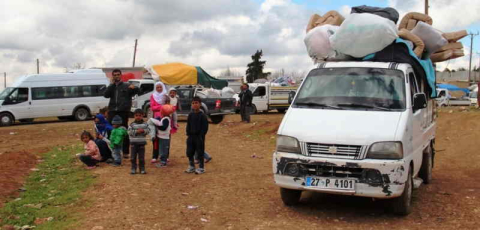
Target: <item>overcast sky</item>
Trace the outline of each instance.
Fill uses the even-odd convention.
[[[251,62],[251,56],[258,48],[263,50],[267,70],[306,71],[313,67],[303,42],[309,17],[314,13],[322,14],[330,10],[336,10],[345,15],[349,14],[351,6],[364,4],[383,7],[388,6],[396,8],[402,16],[407,12],[413,11],[424,12],[424,0],[249,0],[115,0],[84,0],[80,1],[66,0],[0,0],[0,73],[7,72],[7,85],[20,75],[36,73],[36,58],[40,59],[40,72],[63,72],[78,62],[87,67],[111,67],[132,65],[134,40],[138,38],[138,46],[136,66],[141,66],[171,62],[182,62],[201,67],[214,76],[229,67],[244,73],[247,63]],[[435,28],[447,32],[465,29],[476,33],[480,28],[480,3],[472,4],[473,0],[430,0],[430,14],[433,19]],[[448,68],[468,67],[468,57],[440,64],[438,68]],[[478,35],[475,40],[473,61],[478,64],[480,41]],[[465,47],[465,53],[469,55],[470,39],[461,39]]]

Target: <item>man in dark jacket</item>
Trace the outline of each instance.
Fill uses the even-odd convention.
[[[112,73],[113,76],[111,80],[111,84],[107,88],[103,96],[110,99],[108,107],[108,119],[111,124],[113,118],[116,114],[122,118],[122,126],[128,129],[128,120],[130,111],[132,104],[132,97],[138,93],[138,89],[133,85],[122,82],[121,79],[122,74],[119,69],[115,69]],[[123,150],[124,158],[128,158],[129,152],[129,147],[130,143],[128,135],[123,142]]]
[[[249,89],[249,85],[245,83],[246,84],[243,84],[241,88],[242,90],[239,95],[240,103],[240,111],[242,122],[246,122],[249,123],[250,121],[250,116],[252,103],[253,95],[251,91]]]

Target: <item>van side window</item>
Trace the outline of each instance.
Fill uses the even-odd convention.
[[[8,97],[6,104],[16,104],[28,101],[28,88],[17,88],[13,90],[13,91]]]
[[[410,87],[412,102],[413,102],[413,95],[419,92],[416,80],[414,75],[411,71],[411,73],[409,73],[409,77]]]
[[[154,84],[142,84],[140,87],[140,93],[137,95],[140,95],[138,96],[143,95],[147,93],[152,92],[154,88]]]
[[[253,96],[265,96],[266,94],[266,88],[263,86],[261,86],[257,88],[253,94]]]

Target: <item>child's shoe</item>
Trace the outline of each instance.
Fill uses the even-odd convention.
[[[91,166],[87,167],[87,169],[95,169],[97,167],[95,166]]]
[[[105,163],[110,164],[111,164],[115,161],[111,158],[110,158],[106,160]]]
[[[212,159],[212,157],[207,159],[206,158],[205,163],[206,163],[210,162]]]
[[[139,173],[144,174],[146,174],[146,172],[147,171],[143,170]]]
[[[157,161],[157,159],[153,159],[152,158],[151,163],[156,163]]]
[[[205,169],[203,168],[199,168],[195,170],[195,174],[201,174],[205,173]]]
[[[185,173],[195,173],[195,167],[190,166],[186,169],[188,170],[185,170]]]
[[[133,174],[131,175],[136,174],[136,170],[134,169],[132,169],[130,174]]]

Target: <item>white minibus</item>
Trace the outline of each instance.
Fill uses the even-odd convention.
[[[99,109],[108,105],[108,100],[102,95],[110,81],[100,69],[89,69],[87,70],[79,70],[71,73],[53,74],[36,74],[23,76],[18,79],[12,86],[5,89],[0,94],[0,126],[6,126],[11,125],[17,120],[21,122],[32,122],[35,118],[46,117],[57,117],[62,120],[66,119],[85,120],[91,117],[91,115],[99,112]]]

